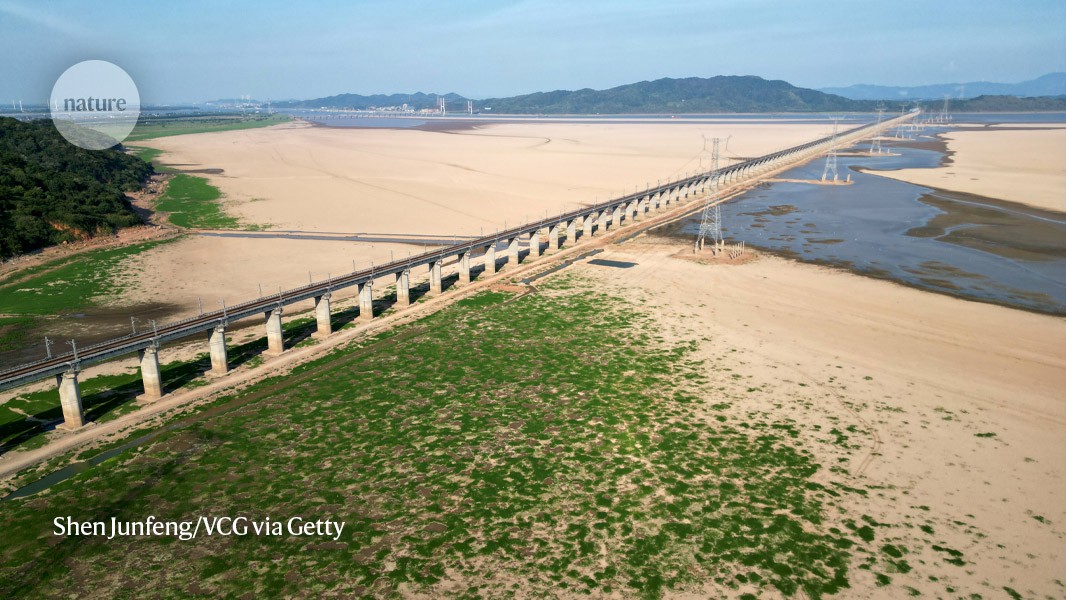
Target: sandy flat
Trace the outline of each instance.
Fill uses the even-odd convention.
[[[722,164],[811,140],[826,133],[826,124],[660,123],[527,123],[495,124],[472,130],[441,132],[395,129],[349,129],[314,127],[300,123],[261,129],[177,136],[142,142],[165,151],[160,160],[183,169],[223,169],[223,173],[206,177],[223,192],[226,210],[248,224],[264,224],[287,235],[306,236],[298,240],[281,237],[217,238],[193,237],[152,251],[129,261],[129,286],[123,302],[166,301],[181,304],[186,313],[196,308],[196,297],[249,300],[261,284],[270,291],[306,282],[308,270],[318,277],[350,269],[353,258],[360,266],[423,250],[422,244],[368,243],[305,239],[315,233],[375,236],[386,234],[440,238],[477,235],[599,201],[710,166],[704,138],[722,137]]]
[[[896,171],[877,171],[872,173],[921,185],[991,197],[1025,204],[1044,209],[1066,212],[1066,196],[1063,192],[1062,183],[1066,177],[1066,127],[1062,124],[1041,124],[1055,129],[1040,129],[1033,127],[984,127],[949,132],[942,135],[952,153],[950,164],[934,169],[904,169]],[[1029,131],[1015,129],[1034,129]]]
[[[754,156],[811,139],[822,133],[825,125],[665,124],[591,124],[550,122],[525,124],[496,124],[473,130],[438,132],[398,129],[349,129],[313,127],[299,124],[273,128],[164,138],[146,143],[164,150],[163,162],[223,169],[225,173],[207,178],[225,194],[227,209],[247,222],[268,224],[280,229],[332,232],[380,232],[449,235],[472,234],[587,204],[690,173],[699,168],[704,136],[732,137],[727,156]]]
[[[825,467],[845,464],[855,487],[869,487],[873,494],[845,499],[847,516],[867,515],[884,524],[878,543],[889,541],[907,547],[912,573],[891,573],[895,585],[878,589],[870,572],[855,569],[848,597],[905,597],[904,584],[933,597],[1003,596],[1006,585],[1028,597],[1061,596],[1061,568],[1066,553],[1066,396],[1066,320],[946,297],[820,267],[765,256],[747,266],[703,265],[669,256],[679,249],[637,242],[612,249],[601,257],[638,263],[628,270],[579,264],[580,271],[615,293],[643,298],[663,329],[683,338],[698,339],[717,393],[707,401],[734,401],[740,413],[757,408],[800,423]],[[844,453],[821,435],[832,428],[855,427],[856,449]],[[946,564],[934,545],[959,550],[967,563],[964,567]],[[947,595],[945,585],[959,589]]]
[[[126,259],[121,279],[133,286],[131,291],[111,300],[114,305],[127,305],[143,301],[171,302],[184,307],[187,312],[197,308],[197,298],[202,299],[205,310],[218,310],[222,299],[231,305],[259,297],[260,285],[265,296],[307,284],[310,278],[319,281],[386,262],[392,257],[401,258],[413,251],[411,246],[385,243],[363,244],[341,241],[296,240],[265,237],[233,238],[190,236]],[[348,288],[340,292],[341,297],[356,293]]]

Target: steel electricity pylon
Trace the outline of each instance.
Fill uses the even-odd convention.
[[[821,180],[825,182],[831,173],[833,182],[838,180],[837,165],[837,157],[836,140],[838,132],[838,119],[834,118],[833,131]]]
[[[718,202],[719,138],[713,138],[709,179],[711,186],[711,190],[702,213],[700,225],[695,244],[693,249],[697,252],[703,249],[706,240],[709,236],[716,252],[722,244],[721,219],[720,207]]]

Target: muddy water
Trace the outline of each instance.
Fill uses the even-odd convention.
[[[932,189],[873,175],[878,170],[936,167],[945,155],[928,129],[916,139],[882,143],[884,147],[899,156],[840,155],[837,162],[841,179],[850,173],[854,184],[847,186],[823,186],[804,183],[767,183],[722,206],[724,237],[804,261],[832,265],[932,291],[1051,314],[1066,314],[1066,214],[1044,211],[981,196]],[[824,161],[818,160],[780,175],[782,179],[817,180],[822,176]],[[693,219],[668,233],[690,237],[698,231],[698,223]]]

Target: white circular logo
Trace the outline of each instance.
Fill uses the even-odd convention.
[[[52,90],[50,109],[53,122],[58,130],[70,143],[86,149],[95,150],[109,148],[121,142],[130,134],[137,122],[140,112],[140,100],[138,91],[131,77],[121,68],[109,62],[98,60],[90,60],[78,63],[66,70],[58,79]]]

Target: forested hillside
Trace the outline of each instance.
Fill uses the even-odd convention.
[[[754,76],[718,76],[710,78],[659,79],[620,86],[605,90],[581,89],[583,90],[545,92],[513,97],[484,100],[477,103],[479,107],[491,108],[493,113],[588,114],[669,114],[680,113],[862,111],[873,109],[874,103],[850,100],[813,90],[793,86],[783,81],[767,80]]]
[[[153,172],[151,165],[116,149],[93,151],[76,147],[65,140],[49,120],[23,122],[10,118],[0,118],[0,257],[6,258],[50,245],[112,232],[121,227],[138,224],[140,221],[122,192],[138,189]]]

